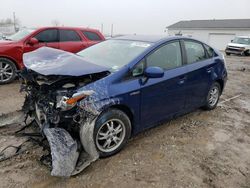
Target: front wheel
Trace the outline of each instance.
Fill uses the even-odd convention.
[[[115,109],[111,109],[100,115],[100,116],[97,120],[95,125],[94,134],[94,139],[96,147],[99,153],[100,157],[107,157],[115,154],[121,150],[125,145],[129,139],[131,134],[131,124],[130,120],[127,115],[123,112],[119,110]]]
[[[217,82],[215,82],[211,87],[209,91],[206,99],[206,103],[204,107],[205,110],[214,110],[212,109],[216,108],[217,104],[218,104],[219,98],[221,94],[221,87],[219,83]]]
[[[230,53],[226,52],[226,55],[228,56],[232,55]]]

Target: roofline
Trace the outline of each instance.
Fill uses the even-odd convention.
[[[154,40],[149,40],[141,38],[139,37],[157,37],[157,35],[123,35],[125,36],[121,36],[108,39],[109,40],[118,40],[133,41],[143,42],[148,43],[155,44],[160,42],[163,41],[174,38],[176,38],[176,36],[171,36],[165,35],[167,36],[163,35],[158,35],[159,38]],[[137,36],[140,38],[133,38],[133,36]],[[132,36],[132,38],[129,37]]]
[[[244,18],[242,19],[206,19],[188,20],[181,20],[173,24],[167,26],[166,28],[169,29],[190,29],[188,28],[197,29],[205,29],[209,28],[209,29],[213,28],[226,29],[224,28],[230,29],[234,29],[235,28],[244,30],[246,29],[250,29],[249,24],[247,24],[247,26],[241,24],[240,27],[234,26],[231,28],[230,26],[228,27],[224,27],[219,25],[215,27],[213,26],[205,26],[199,27],[199,25],[193,26],[195,27],[189,26],[186,24],[196,23],[195,22],[199,23],[203,22],[207,22],[208,24],[222,22],[222,23],[227,22],[246,21],[244,22],[250,23],[250,19],[248,18]],[[178,24],[183,24],[185,23],[186,25],[182,26]],[[180,26],[177,26],[178,25]]]
[[[96,31],[100,31],[98,29],[83,27],[78,27],[64,26],[41,26],[43,27],[38,27],[35,29],[44,29],[48,28],[51,29],[49,28],[53,29],[51,28],[64,29],[80,29],[87,30]]]
[[[200,30],[207,29],[222,30],[250,30],[250,27],[246,28],[236,28],[238,27],[234,28],[229,28],[223,27],[225,28],[221,27],[222,28],[214,27],[205,27],[197,28],[193,27],[192,29],[192,27],[188,28],[184,27],[186,28],[181,28],[167,27],[168,30]]]

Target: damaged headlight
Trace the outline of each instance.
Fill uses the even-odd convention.
[[[64,112],[65,111],[72,109],[75,105],[76,107],[77,102],[78,102],[89,96],[93,94],[95,92],[92,90],[86,90],[88,91],[84,91],[78,92],[72,95],[72,97],[70,97],[62,96],[62,97],[58,103],[57,104],[57,108],[61,108]]]

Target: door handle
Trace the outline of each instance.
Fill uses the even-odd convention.
[[[208,69],[207,67],[207,73],[211,73],[213,69],[213,67],[209,67]]]
[[[180,85],[184,84],[187,78],[187,76],[180,76],[179,79],[178,84]]]

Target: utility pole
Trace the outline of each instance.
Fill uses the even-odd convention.
[[[111,37],[113,37],[113,23],[111,26]]]
[[[15,33],[16,31],[16,21],[15,12],[13,12],[13,22]]]
[[[103,22],[101,25],[101,33],[103,33]]]

